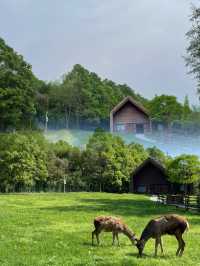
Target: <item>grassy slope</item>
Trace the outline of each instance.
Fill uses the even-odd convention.
[[[121,235],[120,237],[121,247],[111,246],[112,237],[110,233],[105,233],[101,235],[102,245],[91,247],[91,232],[93,228],[92,221],[94,216],[102,214],[109,214],[121,216],[136,233],[140,234],[146,223],[151,218],[164,213],[175,212],[175,209],[164,206],[157,205],[146,197],[142,196],[124,194],[120,195],[116,194],[84,193],[70,193],[66,194],[38,194],[0,195],[0,265],[27,265],[31,266],[48,265],[122,265],[172,265],[200,265],[199,258],[200,228],[200,216],[189,213],[187,214],[191,227],[190,231],[184,235],[187,244],[185,253],[182,258],[176,258],[175,253],[177,246],[175,238],[168,236],[163,237],[165,255],[157,258],[153,258],[154,244],[153,240],[149,241],[145,249],[146,256],[138,260],[136,248],[132,246],[127,238]]]

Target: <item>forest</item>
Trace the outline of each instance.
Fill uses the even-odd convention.
[[[3,39],[0,39],[0,130],[9,132],[15,130],[33,130],[38,128],[47,129],[73,128],[84,129],[93,129],[100,127],[105,129],[109,129],[109,115],[112,108],[122,100],[125,96],[131,96],[145,107],[149,112],[154,125],[161,124],[167,129],[172,128],[192,133],[200,131],[200,111],[199,107],[190,105],[187,94],[184,103],[180,103],[175,96],[169,95],[157,95],[152,99],[147,99],[125,84],[117,84],[110,80],[102,79],[95,73],[89,71],[79,64],[75,65],[71,71],[61,76],[59,80],[50,82],[46,82],[38,79],[32,71],[31,65],[26,62],[24,58],[7,45]]]
[[[174,158],[165,154],[156,147],[152,147],[145,149],[142,145],[135,143],[127,144],[119,137],[111,134],[98,128],[91,137],[85,149],[74,147],[63,141],[59,141],[55,143],[48,142],[40,132],[24,132],[0,134],[0,192],[49,191],[63,191],[63,184],[65,183],[66,191],[88,191],[125,192],[129,192],[129,179],[132,172],[146,159],[150,157],[156,160],[165,167],[171,182],[189,184],[195,182],[197,189],[199,185],[200,160],[198,156],[192,155],[180,155]]]
[[[147,99],[125,84],[117,84],[110,80],[101,78],[95,73],[89,71],[79,64],[74,65],[73,69],[61,76],[59,80],[48,82],[39,79],[34,75],[31,65],[24,60],[23,56],[19,54],[0,37],[0,180],[0,192],[23,191],[49,191],[56,188],[62,190],[65,182],[67,190],[81,190],[115,192],[128,192],[130,175],[146,158],[151,157],[157,160],[166,168],[171,182],[199,184],[199,157],[185,154],[172,158],[155,147],[145,149],[142,145],[134,143],[127,144],[118,136],[113,135],[107,132],[109,123],[109,114],[113,107],[126,96],[131,96],[145,107],[149,112],[154,125],[162,124],[168,133],[169,129],[192,134],[200,132],[200,107],[190,105],[187,94],[183,103],[179,102],[174,95],[156,95],[151,99]],[[94,132],[84,149],[71,146],[68,142],[61,141],[54,143],[48,142],[43,135],[43,130],[62,128],[92,129]],[[191,20],[195,25],[187,34],[190,44],[187,49],[187,55],[186,62],[195,76],[199,85],[200,70],[199,63],[199,50],[200,30],[200,10],[194,8]]]

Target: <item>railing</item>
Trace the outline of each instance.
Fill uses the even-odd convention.
[[[182,208],[186,210],[194,210],[200,212],[200,194],[198,195],[158,195],[157,198],[157,202],[162,204],[175,206],[181,208]]]

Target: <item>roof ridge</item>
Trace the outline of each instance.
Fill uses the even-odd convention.
[[[149,114],[145,107],[142,106],[141,103],[140,103],[136,100],[132,98],[134,97],[128,96],[127,96],[113,108],[110,113],[113,114],[117,112],[121,107],[129,101],[137,108],[145,114],[145,115],[149,116]]]

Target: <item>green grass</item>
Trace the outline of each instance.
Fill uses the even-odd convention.
[[[0,195],[0,265],[38,266],[43,265],[103,265],[107,266],[112,265],[146,265],[150,266],[161,265],[188,265],[200,265],[199,255],[200,241],[200,216],[190,213],[185,213],[172,207],[160,206],[155,203],[150,201],[148,197],[128,194],[83,193],[69,193],[65,194],[24,194]],[[93,218],[98,215],[105,214],[121,216],[134,232],[139,235],[149,219],[165,213],[174,213],[174,211],[187,216],[191,227],[189,232],[185,233],[184,238],[186,242],[186,249],[182,258],[176,258],[175,253],[177,247],[177,243],[175,237],[163,236],[165,256],[160,255],[155,259],[153,255],[154,249],[154,241],[150,239],[145,248],[145,255],[142,259],[137,258],[137,252],[136,248],[132,246],[128,238],[120,234],[121,247],[111,246],[112,238],[111,233],[105,233],[100,236],[101,240],[101,246],[91,246],[91,232],[93,229]]]

